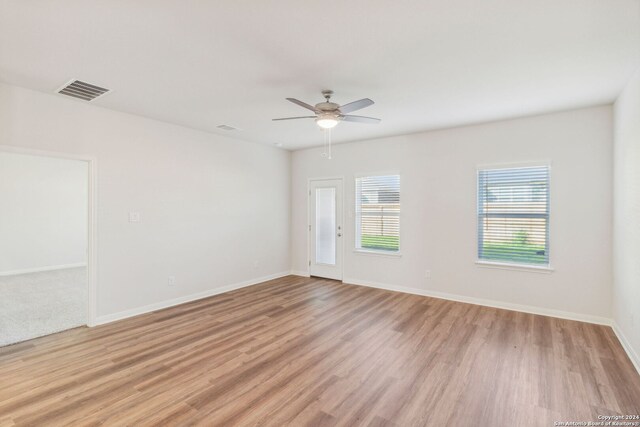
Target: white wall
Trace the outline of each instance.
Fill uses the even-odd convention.
[[[273,147],[249,143],[144,118],[99,108],[77,101],[7,85],[0,85],[0,144],[95,156],[97,160],[98,234],[98,316],[113,318],[114,314],[284,272],[289,271],[290,153]],[[140,223],[128,223],[128,211],[140,211],[142,218]],[[176,276],[176,286],[167,286],[168,275]]]
[[[343,176],[345,180],[345,248],[344,277],[347,282],[401,287],[421,293],[458,295],[468,299],[483,299],[511,306],[515,304],[535,308],[539,311],[590,320],[606,322],[611,316],[612,248],[612,107],[602,106],[533,117],[383,139],[335,145],[332,160],[322,159],[318,148],[294,152],[292,160],[292,263],[294,271],[307,272],[307,180],[314,177]],[[551,189],[550,257],[554,272],[547,274],[525,271],[499,270],[476,266],[476,166],[482,164],[539,161],[549,160],[552,164]],[[354,174],[384,172],[399,171],[401,175],[401,258],[354,253]],[[426,269],[431,270],[431,279],[424,278]],[[356,126],[348,122],[338,126]]]
[[[633,356],[637,367],[640,371],[640,70],[638,70],[615,103],[614,112],[615,117],[614,182],[614,275],[613,298],[613,317],[617,330]]]
[[[0,152],[0,275],[47,269],[86,264],[87,248],[88,168],[86,162],[80,161]]]
[[[307,178],[344,175],[347,213],[345,227],[346,257],[344,277],[353,281],[399,286],[422,292],[449,294],[572,313],[594,320],[611,317],[612,153],[612,108],[605,106],[480,125],[335,146],[333,161],[322,160],[319,149],[288,152],[113,111],[12,86],[0,85],[0,144],[96,156],[98,167],[98,314],[102,317],[288,271],[291,265],[298,271],[307,271],[306,194]],[[478,164],[532,161],[549,159],[552,163],[551,260],[555,271],[549,274],[489,269],[475,266],[475,171]],[[402,258],[353,254],[353,174],[397,170],[402,174]],[[128,223],[128,211],[141,211],[141,223]],[[168,275],[176,276],[176,287],[167,286]],[[432,279],[424,278],[425,269],[431,269]]]

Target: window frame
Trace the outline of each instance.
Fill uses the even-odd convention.
[[[354,232],[353,239],[354,247],[353,252],[357,254],[370,255],[386,257],[402,257],[402,227],[401,223],[402,213],[402,174],[396,170],[384,171],[361,173],[355,173],[353,182],[354,186],[354,198],[353,202],[354,210]],[[398,250],[394,251],[379,249],[362,248],[359,239],[361,236],[361,224],[360,220],[361,216],[358,211],[359,202],[358,197],[358,179],[370,177],[378,177],[381,176],[398,176],[400,192],[400,212],[398,216]]]
[[[550,251],[552,219],[552,162],[548,160],[541,161],[508,163],[479,164],[476,168],[475,190],[476,194],[475,213],[476,228],[475,229],[476,238],[475,251],[475,263],[478,267],[499,269],[506,270],[513,270],[526,271],[540,273],[549,273],[554,271],[552,264],[552,251]],[[546,167],[548,171],[547,188],[547,212],[548,214],[546,228],[546,251],[548,252],[547,263],[543,264],[536,264],[513,261],[505,261],[486,259],[480,258],[480,234],[479,229],[480,225],[480,217],[478,209],[480,204],[480,193],[479,188],[480,176],[480,172],[486,170],[514,169],[527,168],[530,167]]]

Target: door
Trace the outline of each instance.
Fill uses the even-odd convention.
[[[309,203],[310,210],[309,214],[310,222],[309,226],[310,256],[310,275],[337,280],[342,280],[342,266],[343,248],[342,241],[343,237],[342,218],[342,179],[328,179],[326,180],[310,180]]]

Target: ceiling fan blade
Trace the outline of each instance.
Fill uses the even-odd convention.
[[[317,112],[317,109],[315,107],[294,98],[285,98],[289,101],[305,108],[314,112]]]
[[[360,100],[349,103],[342,106],[339,109],[342,114],[346,114],[369,106],[374,104],[373,100],[365,98]]]
[[[381,119],[368,117],[351,115],[345,115],[341,116],[342,121],[356,122],[361,123],[376,124],[381,122]]]
[[[299,116],[301,117],[296,117],[280,118],[272,119],[272,121],[276,121],[289,120],[297,119],[316,118],[316,116]]]

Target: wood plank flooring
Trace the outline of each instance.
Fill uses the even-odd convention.
[[[597,421],[597,415],[640,414],[640,379],[610,328],[601,326],[343,284],[335,281],[291,276],[95,328],[81,328],[0,349],[0,426],[23,425],[109,425],[154,426],[158,425],[381,426],[553,426],[554,421]]]

